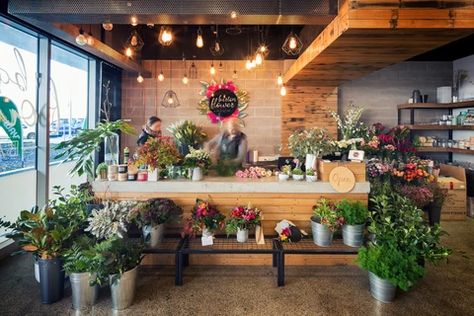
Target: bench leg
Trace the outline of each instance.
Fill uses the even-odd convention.
[[[184,267],[188,267],[189,265],[189,254],[185,254],[184,257],[184,261],[183,263]]]
[[[178,251],[175,256],[175,285],[177,286],[181,286],[183,283],[182,277],[183,267],[183,257],[184,255],[179,251]]]
[[[277,256],[278,260],[277,269],[277,283],[279,287],[284,286],[285,284],[285,274],[284,259],[284,255],[283,251],[279,251],[278,255]]]

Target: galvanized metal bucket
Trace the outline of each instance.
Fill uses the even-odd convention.
[[[163,242],[164,234],[164,224],[160,224],[155,226],[147,225],[142,228],[144,240],[146,244],[153,248],[157,247],[159,244]]]
[[[237,232],[237,241],[241,243],[244,243],[248,241],[249,231],[246,229],[238,229]]]
[[[359,225],[343,225],[342,227],[343,243],[351,247],[359,247],[361,246],[363,242],[365,224],[361,224]]]
[[[137,274],[138,272],[138,267],[137,267],[124,273],[120,276],[116,275],[110,275],[109,277],[111,293],[112,301],[112,308],[115,310],[122,310],[127,308],[132,305],[135,295]]]
[[[386,280],[380,278],[373,273],[369,271],[370,290],[372,297],[382,302],[387,303],[393,302],[395,298],[396,292],[396,286]]]
[[[333,232],[326,226],[316,222],[313,220],[311,220],[311,224],[313,237],[313,240],[315,244],[322,247],[326,247],[331,246],[333,237]]]
[[[97,298],[98,294],[98,285],[90,285],[90,281],[96,279],[96,274],[86,273],[71,273],[69,277],[70,279],[72,294],[72,303],[74,309],[79,310],[89,308],[96,303]]]

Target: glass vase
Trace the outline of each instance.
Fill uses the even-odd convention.
[[[113,133],[109,135],[104,137],[104,160],[107,165],[115,165],[119,163],[119,135],[115,133]]]

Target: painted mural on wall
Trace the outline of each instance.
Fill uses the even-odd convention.
[[[200,100],[198,108],[201,114],[206,115],[210,120],[214,124],[222,123],[230,119],[239,119],[243,125],[244,123],[243,119],[249,115],[245,111],[248,106],[249,98],[247,91],[240,89],[231,81],[221,80],[220,84],[214,81],[208,82],[201,81],[201,89],[200,94],[203,98]]]

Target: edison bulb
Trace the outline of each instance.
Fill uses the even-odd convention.
[[[159,81],[163,81],[165,78],[163,74],[163,72],[160,72],[159,76],[158,74],[158,79]]]
[[[93,36],[89,33],[87,37],[87,43],[89,46],[93,46],[95,44],[95,40]]]
[[[103,30],[110,31],[113,29],[113,24],[109,22],[104,22],[102,25],[102,27],[105,29]]]
[[[295,37],[291,37],[289,43],[289,48],[291,49],[295,49],[297,46],[297,41]]]
[[[263,62],[263,58],[261,53],[260,52],[256,54],[255,59],[255,64],[257,65],[261,65]]]
[[[245,66],[245,67],[247,70],[251,70],[252,69],[252,65],[251,60],[247,60]]]
[[[87,44],[87,39],[85,35],[81,32],[76,38],[75,40],[78,45],[83,46],[86,44]]]
[[[173,97],[171,96],[169,96],[167,102],[169,103],[167,104],[171,104],[170,105],[174,103]]]
[[[238,14],[237,13],[236,11],[232,11],[230,14],[230,16],[232,19],[236,19]]]
[[[198,34],[200,35],[197,35],[196,41],[196,45],[198,48],[202,48],[204,45],[204,43],[202,35]]]
[[[168,43],[172,41],[172,36],[171,32],[167,31],[169,30],[164,30],[162,34],[161,38],[164,43]]]
[[[133,55],[133,51],[129,46],[127,49],[126,47],[125,54],[127,57],[132,57]]]
[[[136,47],[138,44],[138,39],[136,35],[133,35],[130,40],[130,42],[131,46]]]
[[[265,53],[267,51],[267,47],[265,45],[261,45],[259,49],[259,50],[261,53]]]
[[[238,75],[236,70],[234,70],[232,76],[233,79],[238,79]]]
[[[183,84],[186,84],[184,85],[188,84],[189,80],[186,74],[185,74],[182,79]]]
[[[280,94],[281,96],[285,96],[287,92],[286,89],[286,87],[285,86],[281,86],[280,90]]]
[[[283,78],[281,74],[279,74],[277,78],[277,84],[278,86],[282,86],[283,84]]]
[[[137,81],[138,83],[142,83],[144,80],[143,76],[140,74],[139,74],[137,78]]]
[[[131,24],[132,26],[136,26],[138,25],[138,21],[137,17],[133,16],[131,18]]]
[[[215,67],[213,66],[215,65],[211,65],[210,72],[211,75],[215,75],[216,71]]]
[[[256,63],[255,59],[253,61],[252,59],[250,65],[252,70],[254,68],[256,67]]]
[[[214,45],[214,49],[217,53],[218,52],[221,50],[220,44],[217,40]]]

